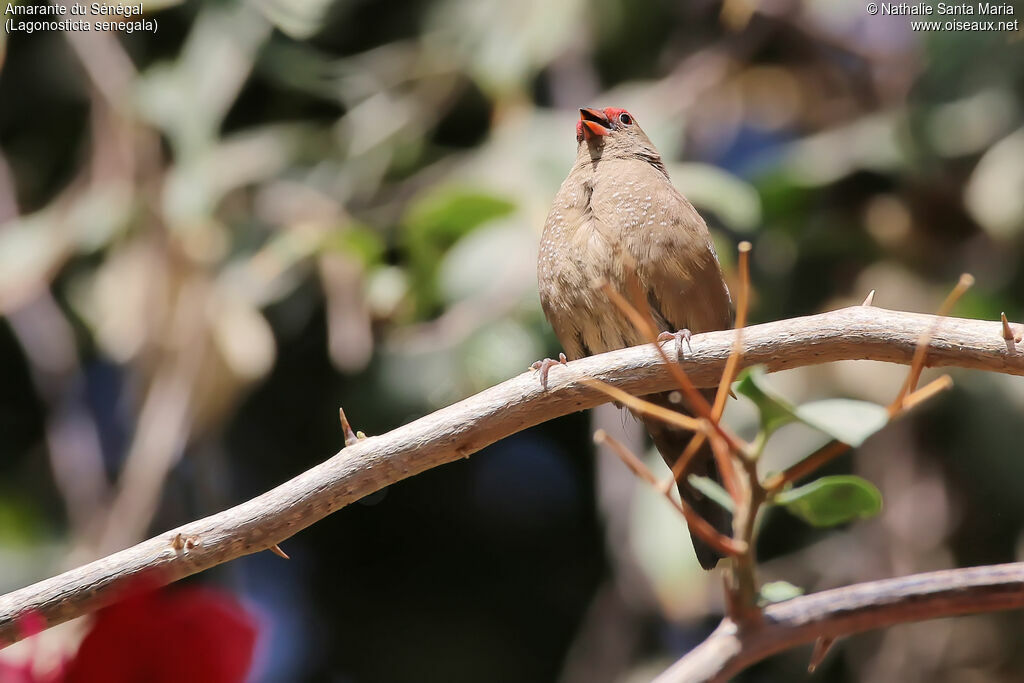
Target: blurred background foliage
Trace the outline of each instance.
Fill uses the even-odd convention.
[[[552,196],[572,163],[577,106],[627,107],[661,149],[675,182],[708,219],[728,271],[739,239],[753,241],[754,322],[812,313],[856,302],[876,288],[876,306],[930,312],[963,270],[979,281],[957,313],[987,319],[1024,317],[1024,52],[1021,32],[912,32],[906,17],[867,16],[863,4],[802,0],[647,1],[349,0],[160,2],[144,3],[158,33],[0,35],[0,590],[8,591],[260,493],[335,453],[343,443],[336,408],[343,404],[356,429],[379,434],[525,370],[532,361],[560,350],[537,305],[535,247]],[[461,462],[415,477],[351,506],[285,543],[290,563],[263,552],[201,576],[241,595],[262,620],[254,680],[644,681],[705,636],[721,611],[720,581],[697,570],[681,520],[589,439],[593,421],[644,448],[634,422],[603,408],[530,429]],[[924,570],[1022,558],[1021,382],[1017,378],[956,372],[957,389],[878,435],[831,469],[864,474],[882,489],[887,505],[880,518],[824,533],[774,511],[765,521],[761,547],[764,579],[786,579],[809,590]],[[852,638],[828,659],[817,678],[829,681],[1009,681],[1021,678],[1020,615],[1000,615],[920,624]],[[795,400],[838,396],[887,401],[905,376],[897,367],[856,361],[786,372],[768,380]],[[809,451],[822,437],[796,425],[782,429],[767,457],[772,469]],[[799,680],[808,654],[799,651],[763,664],[742,680]],[[74,625],[46,634],[55,650],[73,650],[82,629]],[[729,416],[740,431],[754,429],[754,410],[737,399]]]

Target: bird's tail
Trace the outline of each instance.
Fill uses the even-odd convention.
[[[731,537],[732,529],[731,514],[717,503],[693,488],[687,481],[688,475],[706,476],[721,484],[721,478],[709,443],[705,440],[690,462],[688,469],[679,479],[678,487],[681,497],[702,517],[721,533]],[[693,432],[683,430],[651,417],[642,417],[643,421],[657,448],[668,465],[672,467],[694,436]],[[691,537],[697,558],[702,567],[707,570],[714,568],[721,555],[691,531]],[[669,391],[643,397],[649,401],[684,414],[690,414],[682,405],[669,400]],[[705,390],[704,393],[710,404],[714,402],[715,390]]]

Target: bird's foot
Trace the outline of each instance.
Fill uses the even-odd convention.
[[[558,360],[547,358],[537,361],[531,365],[531,369],[540,371],[540,382],[543,389],[547,391],[547,386],[548,374],[551,367],[555,365],[567,363],[567,359],[564,353],[560,353]]]
[[[692,349],[690,342],[693,333],[688,329],[685,328],[676,332],[664,332],[660,333],[657,339],[658,343],[674,339],[676,342],[676,349],[677,359],[682,358],[683,354],[683,350],[682,346],[684,341],[692,354]]]

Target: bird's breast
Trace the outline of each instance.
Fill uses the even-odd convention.
[[[600,222],[591,211],[577,211],[573,216],[575,222],[568,222],[569,216],[554,209],[541,242],[538,269],[539,290],[544,309],[568,355],[575,358],[641,343],[642,339],[597,285],[604,280],[618,291],[627,292],[626,275],[629,261],[620,234]]]

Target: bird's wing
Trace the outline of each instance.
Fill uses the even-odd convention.
[[[638,265],[638,274],[648,294],[648,301],[657,322],[670,332],[686,328],[695,333],[730,328],[732,323],[732,310],[730,298],[706,224],[690,202],[678,192],[661,172],[652,167],[650,172],[663,179],[660,183],[654,179],[646,186],[656,188],[648,195],[656,221],[647,232],[641,232],[639,239],[628,240]]]

